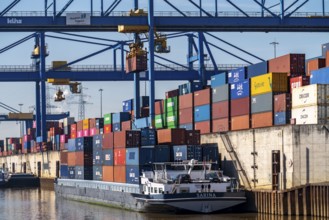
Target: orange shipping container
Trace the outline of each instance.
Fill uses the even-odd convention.
[[[273,125],[273,112],[262,112],[264,113],[260,113],[252,114],[251,119],[252,117],[252,124],[251,122],[252,128],[269,127]]]
[[[307,63],[307,70],[306,75],[309,76],[311,75],[311,71],[316,70],[317,70],[326,66],[326,59],[322,58],[316,58],[318,59],[309,60]]]
[[[102,166],[103,181],[112,182],[114,181],[114,166]]]
[[[68,152],[66,151],[61,151],[60,154],[60,164],[64,165],[68,163]]]
[[[211,132],[211,121],[203,121],[201,122],[195,122],[195,130],[200,130],[201,135],[202,134],[206,134]]]
[[[83,122],[83,130],[89,129],[89,119],[84,119]]]
[[[67,155],[67,165],[70,166],[76,166],[76,157],[75,159],[76,155],[76,152],[68,152]]]
[[[190,94],[187,94],[179,96],[179,109],[182,110],[180,109],[192,108],[193,106],[193,93],[188,93]]]
[[[108,133],[112,132],[112,124],[107,124],[105,125],[104,126],[103,131],[104,133]]]
[[[122,183],[126,183],[126,166],[124,165],[122,166],[114,166],[114,182]]]
[[[206,88],[208,89],[205,89],[194,92],[194,106],[198,106],[210,104],[211,100],[211,92],[212,92],[211,88]]]
[[[95,128],[96,126],[96,118],[93,118],[89,119],[89,128]]]
[[[162,130],[157,130],[158,142],[160,144],[164,144],[168,143],[176,145],[184,145],[185,143],[185,129],[160,129]]]
[[[250,115],[248,115],[250,114],[246,115],[231,117],[231,129],[232,131],[237,130],[249,129],[250,127]]]
[[[128,121],[121,122],[121,131],[124,131],[131,130],[131,121],[130,120]]]
[[[212,121],[212,132],[223,132],[228,131],[230,130],[229,119],[230,118],[223,118],[221,119],[216,119]]]
[[[326,67],[329,67],[329,50],[327,50],[326,53]]]
[[[120,148],[118,149],[114,149],[114,164],[115,166],[120,165],[125,165],[126,163],[126,149],[124,148]]]
[[[76,131],[82,131],[83,129],[83,120],[77,122]]]

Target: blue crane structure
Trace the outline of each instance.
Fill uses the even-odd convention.
[[[154,85],[156,80],[200,80],[205,86],[211,75],[237,67],[241,65],[218,65],[215,60],[210,48],[214,48],[236,57],[246,64],[252,63],[206,40],[209,37],[233,47],[261,61],[262,59],[235,46],[212,34],[211,32],[329,32],[329,18],[325,10],[325,1],[317,5],[321,12],[299,12],[307,3],[312,4],[309,0],[298,0],[292,1],[276,0],[276,4],[269,6],[268,0],[249,0],[248,2],[261,10],[249,12],[243,9],[240,1],[222,0],[235,11],[224,11],[218,0],[207,1],[212,2],[210,7],[206,7],[201,0],[182,0],[197,10],[193,11],[182,11],[174,0],[157,0],[173,10],[169,11],[155,11],[154,0],[147,0],[147,16],[128,16],[131,9],[138,9],[142,1],[132,0],[130,9],[126,0],[124,6],[121,0],[98,0],[100,11],[94,11],[95,0],[90,0],[90,8],[82,12],[71,12],[67,11],[74,0],[44,0],[44,10],[40,12],[27,12],[13,11],[14,7],[24,0],[13,0],[8,6],[0,9],[0,32],[32,32],[32,34],[1,49],[0,54],[22,43],[34,38],[35,44],[39,49],[38,66],[22,66],[13,68],[9,66],[0,67],[0,81],[14,82],[19,81],[30,81],[35,82],[36,99],[36,108],[37,136],[41,136],[44,142],[46,138],[46,100],[45,83],[48,78],[61,79],[66,78],[77,81],[134,81],[135,89],[135,109],[139,109],[139,86],[140,80],[148,80],[150,84],[150,115],[152,123],[154,123]],[[79,35],[72,32],[118,32],[118,25],[143,26],[148,26],[148,39],[142,39],[143,42],[148,42],[148,70],[144,73],[125,74],[124,56],[127,46],[133,41],[111,40]],[[104,46],[105,48],[71,62],[64,66],[55,69],[46,65],[46,38],[55,38],[65,40],[70,40]],[[154,31],[168,32],[167,38],[187,37],[188,43],[187,66],[155,54],[154,39]],[[113,50],[113,65],[92,68],[73,66],[78,62],[109,50]],[[205,55],[206,50],[209,55],[212,65],[205,65]],[[121,65],[117,66],[117,53],[118,49],[120,52]],[[155,58],[170,63],[169,65],[155,61]],[[114,11],[120,6],[126,8],[125,11]],[[70,71],[62,71],[65,66],[70,66]],[[92,40],[103,40],[107,43],[97,43]],[[79,36],[79,40],[70,38]],[[62,7],[58,9],[59,1]],[[55,36],[50,32],[56,32]]]

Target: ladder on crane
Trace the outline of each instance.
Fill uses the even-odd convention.
[[[250,181],[249,180],[245,171],[242,166],[240,161],[233,147],[229,137],[227,133],[226,132],[222,132],[221,131],[220,136],[224,145],[232,160],[236,170],[237,170],[239,175],[241,178],[244,185],[246,189],[251,189]]]

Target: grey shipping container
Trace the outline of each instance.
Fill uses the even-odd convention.
[[[102,166],[93,166],[93,180],[101,181],[102,179]]]
[[[273,93],[266,93],[261,95],[253,96],[251,98],[251,112],[252,114],[257,113],[273,111]]]
[[[213,88],[212,91],[212,103],[216,103],[217,102],[229,100],[229,96],[230,92],[229,88],[229,84],[225,84],[225,85]]]

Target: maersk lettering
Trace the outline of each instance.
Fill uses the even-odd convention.
[[[214,193],[199,193],[195,195],[199,198],[217,197],[216,196],[216,194]]]
[[[11,18],[7,18],[7,24],[22,24],[23,23],[22,20],[23,19]]]

